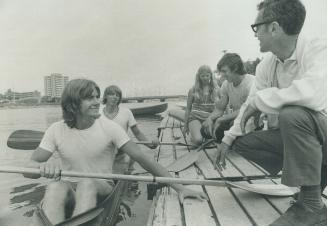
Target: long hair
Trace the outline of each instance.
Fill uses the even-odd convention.
[[[118,94],[119,98],[118,105],[121,103],[122,97],[122,92],[120,88],[119,87],[115,85],[110,85],[112,86],[108,86],[105,90],[103,96],[103,98],[102,103],[105,104],[107,103],[107,96],[109,93],[113,93]]]
[[[92,96],[94,89],[95,88],[98,93],[98,97],[100,97],[100,90],[98,86],[94,81],[85,79],[75,79],[70,81],[69,81],[65,87],[61,98],[61,104],[64,122],[71,128],[76,128],[76,119],[77,115],[80,111],[80,107],[82,100],[87,99],[87,98]]]
[[[200,78],[200,75],[205,73],[209,73],[210,75],[209,93],[211,95],[213,94],[214,86],[213,77],[213,73],[210,67],[206,65],[201,65],[203,66],[200,66],[196,74],[194,89],[194,93],[195,97],[200,98],[203,94],[203,85]]]

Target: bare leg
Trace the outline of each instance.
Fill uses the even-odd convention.
[[[97,197],[98,195],[103,196],[108,194],[112,191],[113,187],[113,185],[111,186],[108,182],[104,180],[84,179],[79,182],[78,182],[76,190],[76,204],[75,209],[73,215],[74,216],[84,212],[96,206],[97,202]]]
[[[169,111],[169,116],[170,116],[180,121],[184,122],[185,120],[184,121],[185,117],[185,112],[186,111],[177,109],[173,109]]]
[[[45,213],[49,219],[53,224],[57,224],[65,219],[65,207],[68,202],[74,201],[74,193],[72,188],[69,182],[59,181],[58,182],[54,182],[48,185],[43,201],[43,205],[42,207]]]
[[[194,144],[199,145],[203,142],[202,141],[203,138],[200,131],[202,126],[201,122],[197,120],[191,120],[193,121],[189,122],[189,129],[191,137],[191,140]]]

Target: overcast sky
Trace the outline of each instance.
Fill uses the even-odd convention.
[[[224,50],[239,53],[244,60],[252,59],[263,56],[259,52],[258,43],[250,27],[254,21],[257,13],[256,5],[260,0],[117,0],[113,1],[107,0],[0,0],[0,94],[10,88],[18,92],[38,90],[44,93],[43,77],[55,73],[60,73],[71,78],[86,77],[97,82],[102,89],[107,86],[113,84],[119,85],[123,89],[123,93],[129,95],[186,94],[188,89],[193,85],[197,68],[204,63],[214,68]],[[304,0],[307,10],[307,17],[304,29],[305,33],[311,35],[327,36],[327,0]]]

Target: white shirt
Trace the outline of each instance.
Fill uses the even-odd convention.
[[[117,150],[130,140],[125,131],[117,124],[109,120],[101,120],[101,118],[96,120],[92,126],[83,130],[79,130],[75,128],[69,128],[62,120],[53,124],[47,129],[43,138],[40,144],[40,147],[51,152],[57,151],[62,162],[64,170],[70,170],[83,172],[104,173],[111,173],[113,164]]]
[[[283,62],[279,61],[276,56],[271,53],[267,54],[257,67],[256,71],[255,84],[252,88],[249,96],[246,102],[242,107],[238,116],[235,120],[233,126],[230,130],[225,132],[225,136],[222,141],[230,146],[235,138],[242,135],[240,128],[240,121],[247,105],[250,104],[269,116],[268,125],[269,129],[278,125],[277,117],[281,108],[286,105],[296,105],[306,107],[313,110],[321,112],[327,116],[327,39],[318,39],[308,40],[300,35],[297,42],[296,48],[291,57]],[[253,125],[247,124],[247,131],[253,129]]]

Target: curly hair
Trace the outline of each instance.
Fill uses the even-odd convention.
[[[263,9],[263,20],[265,21],[272,20],[276,20],[283,29],[287,35],[295,35],[299,34],[303,26],[305,19],[306,15],[306,11],[304,6],[300,0],[264,0],[258,4],[257,8],[259,11]]]
[[[85,79],[75,79],[70,81],[69,81],[65,87],[61,98],[61,104],[64,122],[71,128],[76,128],[76,117],[77,115],[80,111],[80,107],[82,100],[86,99],[92,96],[94,90],[95,88],[98,94],[97,96],[99,99],[100,95],[100,89],[96,83],[94,81]]]
[[[223,55],[223,56],[219,61],[217,65],[217,69],[220,71],[223,66],[228,66],[228,67],[231,71],[236,73],[240,75],[243,75],[247,73],[245,67],[241,58],[238,54],[234,53],[227,53]]]
[[[110,85],[112,86],[108,86],[105,90],[103,96],[103,98],[102,103],[105,104],[107,103],[107,96],[109,93],[113,93],[118,94],[119,98],[118,104],[120,104],[122,99],[122,93],[121,89],[118,86],[114,85]]]

